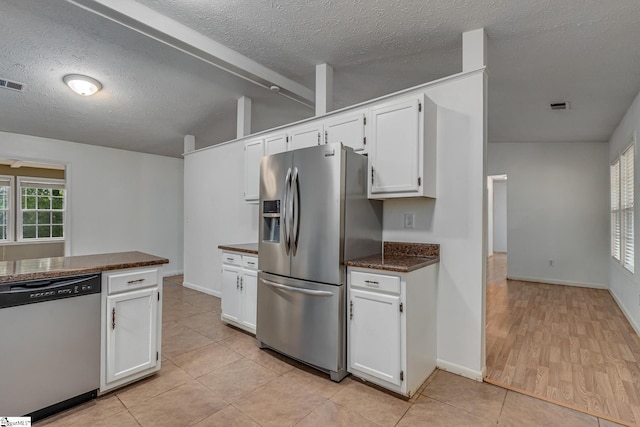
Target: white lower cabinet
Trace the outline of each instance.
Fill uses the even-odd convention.
[[[251,255],[242,255],[237,253],[223,252],[222,277],[222,284],[221,319],[225,322],[255,334],[256,330],[257,306],[257,272],[258,258]]]
[[[392,273],[375,270],[348,267],[348,371],[355,376],[366,380],[408,397],[416,393],[419,387],[433,371],[436,365],[436,315],[435,298],[436,274],[437,264],[407,273]]]
[[[129,269],[103,273],[102,334],[101,392],[121,386],[157,371],[160,367],[161,329],[161,300],[160,295],[162,284],[160,268]]]

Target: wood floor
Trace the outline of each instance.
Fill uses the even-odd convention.
[[[506,254],[497,254],[489,259],[487,286],[487,381],[513,389],[595,415],[631,425],[640,425],[640,339],[622,313],[607,290],[506,280]]]

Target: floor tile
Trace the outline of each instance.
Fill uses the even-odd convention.
[[[215,297],[202,293],[191,295],[185,295],[183,300],[184,302],[207,310],[213,312],[221,312],[221,307],[220,298]]]
[[[329,375],[313,369],[309,367],[303,367],[299,369],[292,369],[284,374],[283,376],[290,384],[305,387],[309,390],[326,398],[330,398],[343,388],[347,386],[352,380],[349,378],[345,378],[339,383],[331,381]]]
[[[407,427],[427,425],[437,427],[447,427],[452,426],[461,427],[465,426],[474,427],[495,426],[497,422],[478,417],[466,411],[432,399],[425,396],[420,396],[397,425],[400,427]]]
[[[304,388],[292,387],[283,377],[279,377],[236,401],[233,405],[263,426],[292,426],[301,420],[327,400],[320,395],[307,392]]]
[[[438,370],[434,377],[424,390],[422,394],[436,400],[456,407],[478,416],[494,421],[498,419],[506,394],[506,390],[486,383],[480,382],[443,371]]]
[[[579,427],[598,426],[598,419],[589,415],[566,408],[512,391],[508,391],[501,414],[498,421],[498,425],[503,426],[519,426],[524,427],[529,426],[554,425],[558,425],[560,419],[562,427]]]
[[[103,419],[116,415],[122,412],[126,412],[126,408],[114,394],[108,394],[94,400],[75,407],[41,421],[38,425],[43,425],[55,427],[60,426],[85,426],[92,425]]]
[[[161,426],[183,426],[193,424],[202,420],[227,406],[226,402],[195,380],[194,380],[161,394],[153,399],[139,405],[134,406],[129,410],[141,425],[150,427]]]
[[[274,371],[280,375],[282,375],[300,365],[293,360],[268,349],[260,349],[256,338],[245,333],[237,334],[218,342],[224,345],[263,366]]]
[[[260,425],[239,410],[233,406],[227,406],[227,407],[206,418],[195,425],[198,427],[260,427]]]
[[[182,368],[190,375],[195,378],[205,375],[213,370],[243,358],[244,357],[226,347],[214,343],[180,355],[173,358],[174,363]]]
[[[313,411],[298,423],[296,426],[301,427],[379,427],[379,425],[350,410],[328,400],[319,407]]]
[[[598,419],[599,425],[599,427],[620,427],[624,425],[620,424],[604,419],[600,418]]]
[[[391,426],[395,425],[410,407],[411,403],[356,381],[351,381],[331,398],[332,401],[355,412],[371,421],[384,426]]]
[[[192,380],[192,377],[187,374],[184,370],[167,360],[166,362],[162,362],[162,366],[159,372],[150,377],[115,391],[116,395],[127,408],[140,404],[162,393],[172,389]]]
[[[180,320],[179,323],[192,329],[214,341],[220,341],[239,334],[244,334],[244,333],[234,328],[223,323],[220,318],[220,313],[212,312],[205,312],[185,318]]]
[[[276,378],[278,375],[274,372],[248,359],[243,358],[198,378],[199,381],[213,391],[220,395],[226,402],[231,403],[261,386]]]
[[[180,355],[213,343],[213,341],[194,331],[188,328],[184,327],[180,333],[169,336],[163,336],[162,347],[162,352],[167,358],[172,359]]]

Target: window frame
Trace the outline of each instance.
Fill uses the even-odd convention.
[[[612,259],[621,266],[630,274],[635,275],[635,186],[636,182],[635,173],[636,139],[634,134],[622,151],[610,165],[610,212],[611,240],[610,250]],[[615,178],[614,168],[617,168],[617,188],[614,188]],[[616,223],[617,221],[619,235],[616,236]],[[617,237],[618,249],[616,253],[616,237]],[[627,243],[631,240],[631,246]]]
[[[16,199],[15,213],[17,225],[16,226],[16,237],[15,241],[20,243],[65,241],[67,237],[67,192],[66,179],[42,178],[23,176],[19,176],[17,181],[16,190]],[[28,238],[23,237],[24,227],[23,221],[22,194],[23,182],[42,184],[44,188],[49,184],[61,185],[64,189],[63,202],[63,209],[57,212],[62,212],[63,216],[62,225],[62,237]],[[44,210],[45,211],[53,212],[52,208]],[[38,212],[38,208],[34,211]]]
[[[16,215],[15,208],[15,177],[10,175],[0,175],[0,180],[9,180],[9,190],[6,213],[7,213],[7,239],[0,239],[0,243],[4,244],[14,242],[15,240],[14,232],[15,228],[14,224]]]

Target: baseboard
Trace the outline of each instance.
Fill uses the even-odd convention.
[[[162,276],[162,277],[166,277],[180,275],[184,274],[184,270],[180,270],[164,271],[163,269]]]
[[[485,369],[487,368],[484,368],[480,371],[473,370],[453,363],[438,359],[437,362],[437,368],[442,370],[448,372],[455,374],[478,381],[482,382],[484,377]]]
[[[193,284],[185,281],[183,284],[185,287],[214,296],[220,298],[222,296],[220,291],[218,291]]]
[[[621,310],[637,334],[640,336],[640,327],[634,320],[630,314],[625,307],[614,293],[609,289],[610,294]]]
[[[508,275],[506,280],[511,280],[531,282],[549,284],[571,286],[588,288],[603,289],[609,289],[609,286],[605,284],[591,283],[582,283],[560,280],[550,279],[544,278],[528,277],[524,277],[512,276]]]

